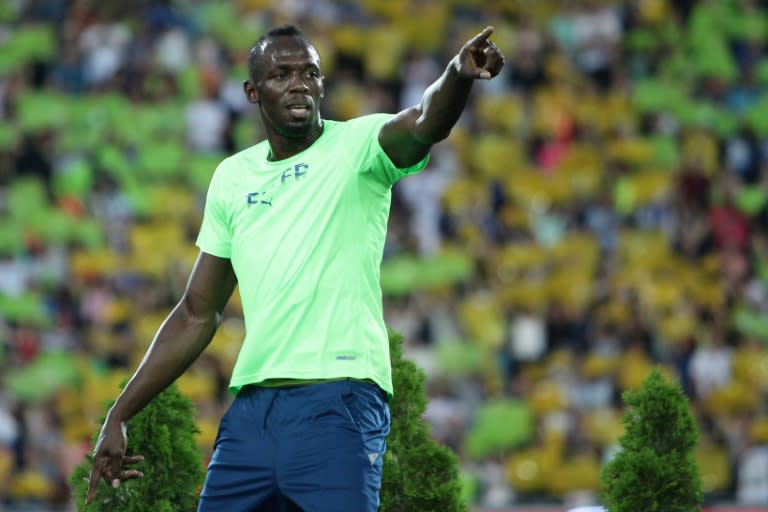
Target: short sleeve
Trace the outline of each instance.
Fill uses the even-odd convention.
[[[227,215],[225,198],[222,192],[224,162],[217,167],[209,186],[206,198],[202,223],[196,242],[197,246],[204,252],[222,258],[231,258],[231,231]]]
[[[392,114],[373,114],[356,119],[352,127],[356,137],[365,137],[364,150],[361,163],[364,171],[370,173],[379,180],[390,186],[394,185],[397,181],[406,176],[417,173],[424,169],[429,161],[429,153],[421,161],[412,166],[401,168],[396,166],[382,148],[378,138],[379,132],[384,124],[394,117]]]

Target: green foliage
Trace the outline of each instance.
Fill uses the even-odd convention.
[[[198,490],[202,484],[205,472],[201,454],[196,443],[195,436],[198,430],[194,422],[194,407],[191,401],[181,395],[175,383],[160,394],[128,423],[128,454],[143,454],[146,460],[132,467],[142,470],[145,477],[123,483],[117,490],[113,490],[102,480],[98,486],[94,502],[86,508],[85,501],[92,458],[90,454],[85,461],[76,467],[70,479],[74,492],[74,498],[79,511],[102,512],[184,512],[197,510]]]
[[[702,496],[700,477],[693,453],[698,439],[698,431],[687,400],[679,386],[664,380],[660,372],[655,370],[637,390],[625,393],[623,398],[627,407],[624,418],[626,431],[620,440],[620,452],[605,467],[602,472],[603,498],[607,512],[698,512]]]
[[[390,405],[392,421],[391,433],[388,439],[388,449],[384,459],[384,468],[380,512],[393,512],[414,511],[465,512],[468,506],[462,501],[463,484],[459,476],[457,458],[449,449],[429,438],[426,423],[421,419],[427,405],[423,388],[424,374],[411,362],[402,358],[402,338],[393,333],[390,337],[390,348],[395,396]]]

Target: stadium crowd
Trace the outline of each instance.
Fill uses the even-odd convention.
[[[10,0],[0,5],[0,503],[69,504],[68,474],[87,452],[104,406],[142,355],[154,332],[179,295],[196,253],[194,245],[209,177],[222,157],[261,140],[259,125],[242,92],[247,50],[264,29],[287,21],[300,25],[319,49],[326,77],[325,118],[344,119],[372,112],[393,112],[414,103],[462,42],[487,24],[495,25],[494,40],[508,57],[500,79],[478,85],[465,115],[448,140],[437,147],[427,170],[396,185],[382,274],[386,321],[404,336],[407,354],[426,371],[431,434],[459,454],[468,494],[477,505],[506,507],[525,502],[595,503],[601,465],[614,453],[621,430],[622,392],[636,387],[655,365],[681,381],[702,432],[697,454],[707,498],[768,507],[768,2],[755,0],[539,0],[283,0],[98,2],[87,0]],[[225,385],[244,329],[236,296],[210,349],[178,383],[197,405],[201,448],[208,457],[218,421],[229,401]]]

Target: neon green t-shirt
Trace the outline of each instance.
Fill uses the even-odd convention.
[[[210,184],[197,244],[204,253],[230,259],[237,276],[247,331],[233,371],[229,389],[236,393],[243,385],[260,383],[270,379],[323,379],[346,378],[371,379],[391,396],[392,392],[388,337],[383,317],[380,270],[390,206],[391,187],[400,177],[418,172],[425,167],[429,157],[411,168],[396,168],[377,141],[380,128],[392,115],[374,114],[345,122],[325,121],[322,136],[303,152],[281,161],[268,161],[269,144],[265,141],[223,160],[216,170]]]

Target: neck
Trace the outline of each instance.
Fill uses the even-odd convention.
[[[277,161],[285,159],[295,155],[303,151],[313,144],[320,136],[323,130],[323,125],[322,120],[318,120],[317,124],[312,127],[306,134],[300,137],[289,137],[278,133],[272,129],[267,130],[267,138],[270,148],[269,161]]]

